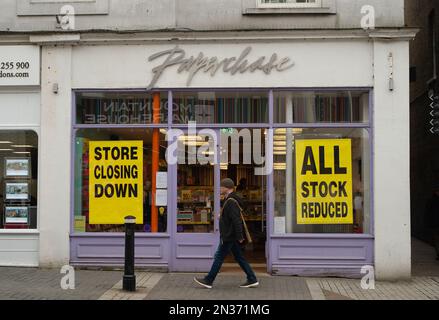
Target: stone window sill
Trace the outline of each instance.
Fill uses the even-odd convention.
[[[334,10],[330,8],[245,8],[243,11],[243,15],[279,15],[300,14],[337,14]]]
[[[300,15],[304,14],[319,15],[330,15],[336,14],[336,0],[322,0],[322,7],[296,7],[298,8],[290,7],[275,7],[271,8],[263,7],[258,7],[254,0],[242,0],[242,14],[245,15]]]

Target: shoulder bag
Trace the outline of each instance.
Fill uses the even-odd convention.
[[[245,235],[247,244],[251,244],[253,241],[249,231],[245,220],[243,214],[243,208],[242,208],[237,200],[233,198],[229,198],[224,205],[230,200],[234,201],[236,203],[240,210],[240,213],[243,224],[244,230]]]

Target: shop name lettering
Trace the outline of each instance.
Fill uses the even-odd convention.
[[[152,69],[153,74],[153,78],[148,86],[148,90],[152,89],[157,83],[160,78],[167,69],[174,66],[178,66],[177,73],[180,74],[184,72],[188,72],[187,85],[189,87],[193,79],[199,72],[208,73],[213,77],[221,70],[232,75],[241,74],[248,72],[254,73],[256,71],[261,71],[267,75],[271,74],[273,70],[280,72],[290,69],[294,66],[294,62],[288,57],[279,58],[277,54],[273,53],[271,57],[262,56],[252,62],[248,58],[252,51],[252,47],[246,47],[238,57],[234,56],[222,59],[215,57],[207,57],[201,52],[196,56],[186,57],[186,51],[177,46],[172,49],[156,53],[150,56],[147,61],[151,62],[162,57],[166,57],[162,64]]]
[[[122,165],[111,164],[107,165],[96,165],[93,170],[94,177],[97,181],[102,180],[133,180],[137,179],[139,175],[139,168],[135,165]],[[95,184],[95,198],[137,198],[139,193],[138,183],[109,183],[107,184]],[[138,151],[137,147],[96,147],[94,150],[94,157],[96,161],[113,161],[111,162],[138,160]]]

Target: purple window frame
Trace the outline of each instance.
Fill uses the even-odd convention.
[[[370,161],[370,218],[369,233],[359,234],[350,234],[292,233],[281,235],[274,235],[273,225],[274,199],[270,196],[274,189],[273,173],[267,176],[268,201],[267,206],[267,250],[271,239],[312,239],[374,239],[374,157],[374,120],[373,87],[327,87],[305,88],[279,88],[275,87],[269,88],[235,88],[166,88],[149,91],[144,89],[72,89],[72,121],[71,154],[71,171],[70,236],[79,237],[97,237],[120,236],[122,233],[74,233],[74,179],[75,141],[77,130],[82,129],[91,129],[104,128],[108,129],[127,128],[161,128],[169,130],[173,128],[187,128],[187,124],[173,124],[173,108],[168,108],[168,123],[156,124],[124,125],[113,124],[102,125],[76,124],[76,94],[85,92],[102,93],[108,92],[115,93],[142,93],[149,94],[153,92],[168,92],[168,105],[173,105],[173,92],[239,92],[266,91],[269,99],[268,122],[253,124],[243,123],[203,124],[196,124],[199,129],[208,128],[217,129],[226,127],[237,128],[264,128],[268,129],[285,128],[357,128],[367,130],[369,135]],[[274,123],[274,92],[287,92],[309,92],[316,91],[323,92],[346,91],[364,91],[369,93],[369,117],[368,122],[360,123],[296,123],[290,124]],[[175,231],[174,221],[176,214],[172,212],[175,207],[176,192],[173,188],[168,194],[168,210],[167,231],[163,233],[137,233],[136,236],[147,238],[171,238]],[[269,273],[272,264],[271,256],[268,252],[267,264]],[[172,179],[177,178],[168,174],[168,186],[174,186]]]

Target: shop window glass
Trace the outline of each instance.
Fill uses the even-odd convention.
[[[152,177],[153,173],[152,156],[154,152],[159,152],[159,166],[158,171],[167,173],[166,150],[167,146],[166,133],[163,129],[95,129],[83,129],[77,130],[75,141],[75,175],[74,186],[75,190],[74,207],[74,230],[76,233],[89,232],[124,232],[124,225],[93,225],[89,223],[89,151],[88,146],[90,141],[143,141],[143,161],[144,165],[143,170],[144,186],[143,215],[144,225],[136,225],[136,231],[147,233],[152,232],[152,216],[157,211],[158,221],[158,232],[167,232],[167,207],[157,207],[157,210],[152,205],[153,194],[152,185]],[[160,141],[158,150],[153,150],[153,130],[159,130]]]
[[[366,91],[321,92],[320,92],[274,92],[274,123],[281,123],[367,123],[369,120],[369,93]]]
[[[177,232],[182,233],[213,233],[214,225],[214,177],[215,149],[214,138],[208,135],[181,135],[178,139],[178,178],[177,182],[178,188],[177,193]]]
[[[251,248],[248,248],[247,253],[260,262],[265,262],[266,229],[267,221],[267,205],[266,201],[267,183],[267,176],[263,174],[265,166],[267,165],[266,156],[266,145],[265,141],[267,130],[265,129],[231,128],[221,129],[220,174],[221,179],[228,178],[232,179],[236,184],[236,193],[240,196],[243,206],[243,217],[246,223],[253,242]],[[225,200],[221,197],[222,205]]]
[[[268,123],[268,91],[266,92],[177,92],[173,94],[173,123],[178,124],[186,124],[190,122],[195,122],[204,124],[249,123]]]
[[[370,139],[367,129],[299,129],[276,129],[274,135],[274,164],[275,234],[292,233],[314,233],[369,234],[371,210],[370,205]],[[352,217],[352,223],[341,222],[333,223],[332,217],[342,217],[348,212],[347,218]],[[319,146],[315,148],[313,152],[304,152],[304,145],[309,145],[313,141],[319,140]],[[345,150],[335,149],[336,143],[346,143],[350,144],[350,155]],[[353,187],[349,188],[349,179]],[[333,174],[340,173],[340,178]],[[297,152],[302,156],[296,158]]]
[[[0,180],[1,184],[0,201],[0,229],[37,229],[37,195],[38,179],[37,175],[38,171],[38,136],[34,131],[16,130],[10,131],[0,131]]]
[[[76,94],[76,124],[117,125],[127,125],[150,124],[154,123],[154,113],[158,114],[156,123],[167,123],[168,107],[168,96],[166,92],[161,92],[160,103],[160,108],[154,111],[153,100],[153,95],[144,93],[109,93],[105,92],[95,93],[84,92]]]

